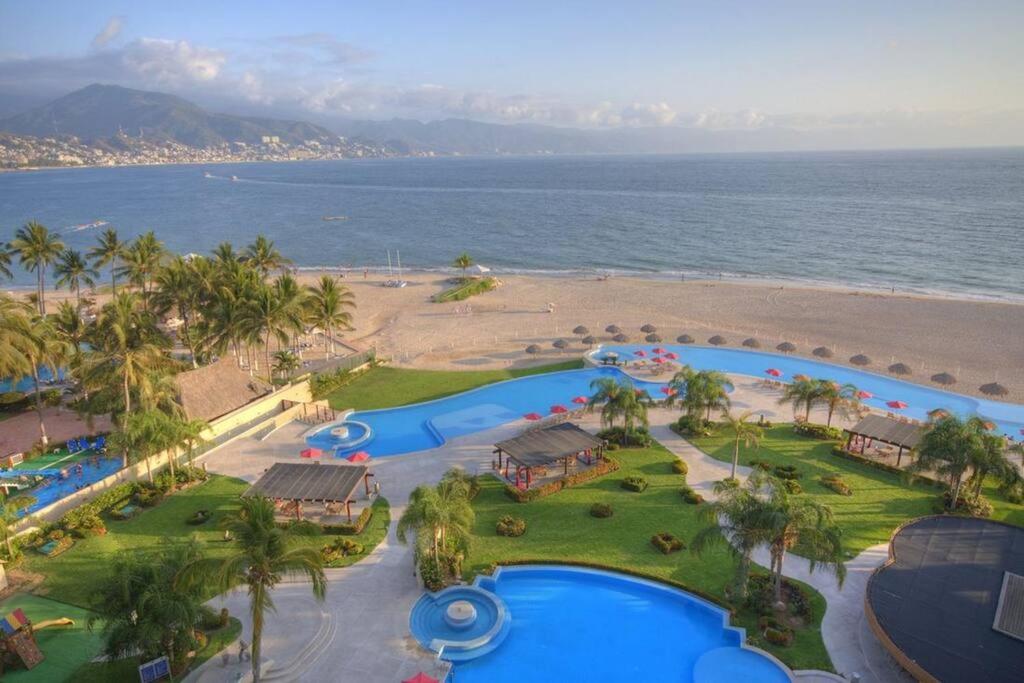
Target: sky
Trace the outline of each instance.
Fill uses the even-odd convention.
[[[658,2],[546,1],[350,2],[191,2],[50,1],[34,3],[0,0],[0,96],[57,96],[95,81],[172,92],[222,111],[287,115],[322,122],[345,118],[464,118],[503,123],[540,123],[576,127],[685,126],[712,129],[786,128],[824,130],[906,124],[918,120],[946,130],[1004,127],[1008,136],[1024,135],[1024,0],[927,1],[725,0]]]

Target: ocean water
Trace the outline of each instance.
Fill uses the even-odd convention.
[[[241,246],[263,231],[300,267],[384,267],[387,250],[400,250],[403,266],[420,269],[443,268],[463,249],[497,272],[636,273],[664,277],[752,278],[1024,300],[1024,149],[663,156],[527,157],[406,159],[50,170],[0,174],[0,240],[31,218],[63,232],[69,246],[90,247],[99,228],[82,226],[105,220],[129,237],[151,229],[175,252],[206,252],[225,239]],[[31,285],[31,275],[18,272],[16,284]],[[327,222],[322,216],[345,216],[347,220]]]

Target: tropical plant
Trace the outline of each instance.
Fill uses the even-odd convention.
[[[179,443],[174,418],[159,410],[148,410],[125,415],[118,427],[110,436],[111,449],[122,452],[125,466],[142,460],[146,463],[148,480],[152,483],[154,479],[151,460],[153,456]],[[169,458],[172,485],[174,481],[174,471],[173,458]]]
[[[474,262],[468,253],[463,252],[454,259],[453,266],[462,270],[463,278],[465,278],[467,269],[471,267]]]
[[[43,410],[44,404],[42,393],[40,370],[45,367],[55,376],[69,356],[69,347],[57,334],[52,324],[48,318],[36,316],[30,318],[26,316],[19,319],[22,328],[20,338],[20,349],[25,358],[25,365],[28,369],[28,375],[33,379],[35,406],[39,423],[40,439],[44,447],[48,442]]]
[[[163,243],[158,240],[153,232],[149,231],[138,237],[127,247],[121,257],[121,266],[118,270],[118,274],[126,276],[131,283],[142,290],[143,301],[149,306],[149,296],[152,289],[153,279],[159,270],[163,259],[166,253]]]
[[[234,546],[226,558],[195,563],[181,572],[179,580],[187,585],[197,584],[210,586],[220,593],[244,586],[248,591],[252,621],[252,681],[259,683],[261,676],[260,667],[264,621],[266,613],[274,609],[272,590],[285,578],[298,575],[309,579],[314,597],[318,601],[323,601],[326,595],[327,583],[320,551],[316,547],[296,544],[298,536],[311,532],[308,525],[298,524],[288,528],[280,528],[275,521],[275,507],[273,501],[259,495],[241,498],[240,510],[225,517],[223,527],[234,540]]]
[[[276,248],[273,242],[269,240],[263,235],[258,235],[253,243],[247,246],[242,260],[257,270],[264,279],[271,272],[291,263],[289,259],[285,258]]]
[[[354,297],[348,288],[338,283],[337,279],[324,274],[319,280],[316,286],[310,288],[310,295],[308,301],[308,320],[310,324],[321,327],[325,333],[324,340],[325,355],[328,359],[334,352],[334,338],[333,333],[335,329],[352,330],[352,315],[349,309],[355,309]]]
[[[187,460],[189,467],[189,479],[191,480],[194,463],[194,450],[205,442],[203,435],[209,428],[209,424],[201,419],[190,419],[176,418],[174,426],[174,443],[183,445],[186,449]]]
[[[8,244],[0,244],[0,278],[12,279],[13,275],[10,266],[12,262],[12,252]]]
[[[65,249],[61,253],[55,267],[54,273],[58,278],[54,284],[58,287],[66,287],[75,293],[76,301],[76,309],[81,310],[81,286],[95,287],[96,279],[99,274],[88,262],[79,251],[71,249]]]
[[[638,426],[647,427],[649,423],[648,416],[649,398],[645,392],[638,392],[627,380],[617,381],[612,378],[599,378],[591,382],[590,388],[593,393],[588,402],[587,410],[592,412],[600,405],[601,417],[601,424],[606,427],[613,427],[617,421],[621,420],[627,434]]]
[[[48,267],[58,259],[64,248],[64,244],[56,234],[52,234],[45,226],[34,221],[30,221],[17,231],[9,247],[19,258],[20,263],[30,271],[35,271],[37,276],[37,284],[38,310],[41,315],[46,315],[45,296],[45,274]]]
[[[25,346],[28,342],[27,335],[31,328],[29,317],[32,309],[28,305],[0,291],[0,377],[24,377],[32,373],[25,352]]]
[[[729,411],[723,413],[724,428],[733,435],[734,449],[731,474],[731,479],[736,479],[738,466],[739,450],[741,442],[747,448],[758,448],[763,434],[762,428],[756,424],[752,424],[747,421],[752,415],[752,411],[746,411],[739,415],[734,415]]]
[[[82,343],[87,333],[88,329],[79,312],[78,308],[67,301],[62,301],[59,305],[57,312],[50,315],[50,319],[57,334],[72,347],[76,356],[80,353]]]
[[[732,482],[720,481],[715,484],[716,499],[699,507],[699,514],[708,524],[696,534],[690,545],[691,552],[699,556],[711,547],[724,545],[737,561],[733,587],[736,596],[741,600],[746,597],[753,551],[759,544],[767,542],[767,535],[763,520],[764,503],[750,488],[736,486]]]
[[[112,294],[116,296],[117,292],[117,272],[120,267],[122,258],[126,250],[126,244],[120,240],[116,229],[108,228],[98,237],[98,244],[88,251],[88,257],[92,259],[94,268],[110,267]]]
[[[705,419],[709,421],[713,410],[724,411],[728,410],[731,404],[729,393],[734,387],[726,375],[722,372],[709,370],[702,370],[693,374],[686,382],[685,394],[682,399],[682,403],[690,414],[695,414],[701,409],[705,409]]]
[[[470,500],[470,485],[464,479],[456,477],[446,477],[435,486],[422,485],[413,490],[409,498],[409,503],[398,522],[396,534],[399,541],[406,544],[408,531],[415,531],[418,540],[428,546],[436,568],[440,568],[441,555],[453,551],[464,551],[468,547],[474,515]]]
[[[301,367],[302,362],[298,355],[289,350],[285,349],[277,351],[273,354],[273,369],[276,374],[283,378],[287,378],[295,371]]]
[[[17,549],[13,542],[15,535],[11,527],[22,517],[22,511],[36,503],[36,498],[26,494],[15,494],[7,497],[0,508],[0,513],[2,517],[0,531],[3,535],[3,540],[6,551],[6,562],[13,562],[17,556]]]
[[[268,377],[271,369],[271,339],[276,338],[281,347],[289,341],[289,331],[292,327],[290,314],[281,300],[277,288],[264,284],[259,286],[251,299],[247,301],[244,317],[244,324],[257,335],[257,339],[262,340],[265,344],[265,356]]]
[[[155,278],[155,288],[152,294],[152,310],[159,315],[164,315],[173,310],[182,322],[181,329],[181,337],[188,349],[193,368],[197,368],[197,340],[193,329],[194,315],[198,315],[200,300],[200,285],[197,272],[190,264],[178,255],[159,271]]]
[[[837,412],[844,418],[849,418],[853,412],[859,408],[860,404],[857,387],[851,383],[840,384],[827,379],[819,379],[819,383],[817,400],[825,405],[827,409],[827,417],[826,426],[830,427],[833,416]]]
[[[793,382],[786,386],[778,402],[782,404],[790,403],[793,407],[794,415],[802,406],[805,411],[804,421],[809,421],[811,409],[822,398],[822,384],[819,380],[807,379],[801,379]]]

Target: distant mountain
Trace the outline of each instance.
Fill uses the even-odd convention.
[[[325,128],[304,122],[228,115],[208,112],[193,103],[174,95],[136,90],[118,86],[94,84],[64,96],[54,101],[0,121],[0,131],[36,137],[75,136],[87,142],[96,142],[117,137],[121,134],[158,141],[171,141],[194,147],[203,148],[230,142],[259,143],[263,136],[279,136],[281,143],[298,144],[307,141],[337,144],[338,136]]]

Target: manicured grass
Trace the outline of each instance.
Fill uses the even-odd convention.
[[[685,479],[671,470],[674,455],[658,445],[649,449],[617,451],[614,455],[623,465],[618,472],[530,503],[513,503],[503,492],[503,484],[491,477],[484,477],[481,491],[473,503],[476,514],[472,544],[466,569],[467,577],[502,561],[564,561],[592,563],[679,583],[724,601],[724,590],[734,574],[734,562],[724,548],[715,549],[698,558],[686,550],[665,557],[649,543],[653,534],[667,530],[688,544],[704,523],[698,517],[698,507],[685,504],[678,492]],[[824,599],[809,587],[813,608],[812,624],[799,632],[792,647],[780,648],[768,644],[756,634],[756,616],[741,611],[732,623],[747,628],[752,642],[770,651],[792,668],[833,670],[820,635],[820,621],[824,613]],[[495,526],[498,518],[507,513],[527,520],[527,534],[514,538],[497,536]],[[642,494],[621,489],[621,479],[632,474],[645,477],[650,485]],[[612,518],[596,519],[589,514],[590,505],[599,502],[611,504],[614,510]]]
[[[492,290],[496,288],[498,284],[497,279],[493,277],[477,278],[469,277],[465,277],[452,287],[441,292],[433,297],[433,301],[437,303],[459,301],[464,300],[472,296],[484,293]]]
[[[326,397],[332,407],[339,409],[367,410],[405,405],[432,400],[459,393],[481,386],[513,378],[549,372],[583,368],[582,360],[576,359],[554,364],[520,369],[468,371],[439,371],[377,367],[369,370]]]
[[[82,452],[72,456],[65,448],[61,448],[55,453],[47,453],[38,457],[25,461],[14,466],[14,470],[32,470],[45,469],[53,467],[65,467],[74,463],[93,457],[98,454],[91,451]]]
[[[36,641],[45,658],[40,664],[31,670],[17,668],[6,671],[3,676],[4,682],[27,683],[78,680],[75,676],[76,670],[97,655],[102,647],[102,640],[98,631],[90,632],[86,625],[91,612],[78,607],[54,600],[30,595],[18,594],[0,603],[0,616],[19,608],[23,609],[26,616],[35,624],[45,620],[67,617],[75,621],[73,626],[54,626],[36,632]]]
[[[842,528],[844,545],[850,557],[873,545],[887,542],[895,528],[905,521],[933,513],[933,507],[942,489],[928,485],[911,483],[909,479],[833,455],[830,451],[835,442],[815,440],[793,434],[792,425],[782,424],[767,430],[758,450],[740,447],[740,463],[747,466],[751,460],[761,460],[776,465],[795,465],[803,476],[799,480],[805,495],[832,507],[837,524]],[[713,457],[724,462],[732,463],[733,444],[727,434],[692,439],[696,446]],[[986,494],[997,508],[993,517],[1019,524],[1024,521],[1024,507],[1011,505],[990,488]],[[820,484],[821,475],[838,474],[853,492],[852,496],[842,496]]]

